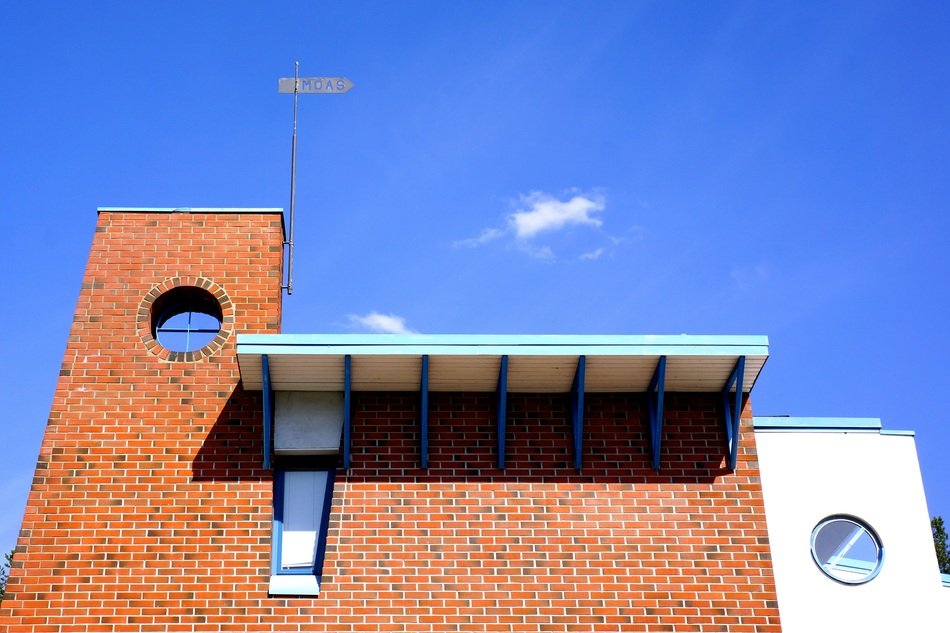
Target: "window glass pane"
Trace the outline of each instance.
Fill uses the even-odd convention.
[[[845,558],[857,560],[873,562],[877,557],[877,546],[874,540],[868,532],[862,529],[860,537],[852,544]]]
[[[284,473],[283,504],[283,521],[280,568],[284,570],[313,568],[314,560],[324,505],[328,472],[324,471],[289,471]]]
[[[221,327],[221,323],[216,317],[199,312],[185,311],[171,316],[156,328],[156,337],[160,345],[174,351],[194,351],[200,349],[214,340]]]
[[[855,533],[860,531],[860,527],[848,521],[839,520],[826,523],[816,534],[814,547],[817,555],[822,564],[826,564],[844,548]]]

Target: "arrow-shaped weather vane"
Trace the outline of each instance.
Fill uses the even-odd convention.
[[[279,93],[290,94],[288,93],[309,94],[342,94],[348,92],[353,86],[352,82],[345,77],[312,77],[308,78],[283,78],[279,79]]]
[[[289,237],[283,244],[288,247],[288,272],[287,283],[283,288],[287,290],[288,295],[292,295],[293,283],[293,259],[294,237],[295,197],[297,129],[298,94],[343,94],[349,91],[353,86],[352,82],[345,77],[317,77],[299,78],[299,62],[295,62],[295,76],[291,78],[280,78],[278,84],[278,92],[284,94],[294,94],[291,173]]]

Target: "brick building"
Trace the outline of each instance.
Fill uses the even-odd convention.
[[[100,209],[98,223],[0,617],[8,631],[754,631],[815,630],[815,600],[832,600],[818,610],[824,622],[887,621],[889,587],[914,608],[922,631],[935,624],[950,595],[919,543],[926,528],[926,508],[911,435],[888,435],[869,422],[752,418],[750,394],[769,353],[765,337],[281,335],[283,228],[280,210],[178,210]],[[863,506],[791,499],[790,483],[808,466],[789,457],[814,435],[844,464],[870,451],[883,459],[899,452],[904,525],[876,517],[871,494]],[[855,470],[820,470],[807,486],[835,491]],[[797,556],[799,515],[805,523],[803,569]],[[760,470],[759,443],[770,455]],[[907,539],[916,547],[890,547]]]

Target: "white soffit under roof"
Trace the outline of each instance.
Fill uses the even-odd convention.
[[[508,392],[569,392],[580,356],[585,356],[585,392],[646,392],[660,357],[667,356],[665,390],[676,392],[719,392],[742,355],[746,358],[743,391],[750,392],[768,356],[768,339],[764,336],[705,336],[683,335],[660,336],[474,335],[339,335],[243,334],[238,336],[238,358],[243,386],[250,390],[262,390],[262,356],[268,356],[273,391],[343,391],[345,356],[350,355],[353,391],[415,391],[420,389],[423,354],[429,357],[429,391],[496,391],[502,356],[508,356]]]

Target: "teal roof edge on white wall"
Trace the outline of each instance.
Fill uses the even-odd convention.
[[[585,357],[585,390],[593,392],[645,392],[661,357],[666,357],[666,391],[717,392],[722,389],[740,357],[746,358],[743,391],[750,392],[768,357],[768,339],[764,336],[625,335],[485,335],[363,334],[240,334],[236,342],[242,381],[246,389],[262,389],[262,357],[267,356],[273,390],[329,391],[342,389],[344,357],[352,357],[353,390],[412,391],[420,388],[420,371],[423,355],[429,359],[429,391],[494,391],[497,385],[502,356],[508,358],[508,390],[514,392],[569,392],[579,358]]]
[[[884,429],[880,418],[840,417],[806,417],[784,416],[753,416],[754,431],[815,432],[870,432],[892,436],[916,436],[913,430],[898,430]]]
[[[900,430],[884,429],[880,418],[824,417],[763,416],[753,416],[753,424],[755,431],[816,432],[874,432],[882,435],[915,437],[915,432],[911,430]]]
[[[753,416],[754,429],[759,430],[779,429],[784,430],[856,430],[879,431],[883,428],[882,421],[878,418],[838,417],[806,417],[784,416]]]

